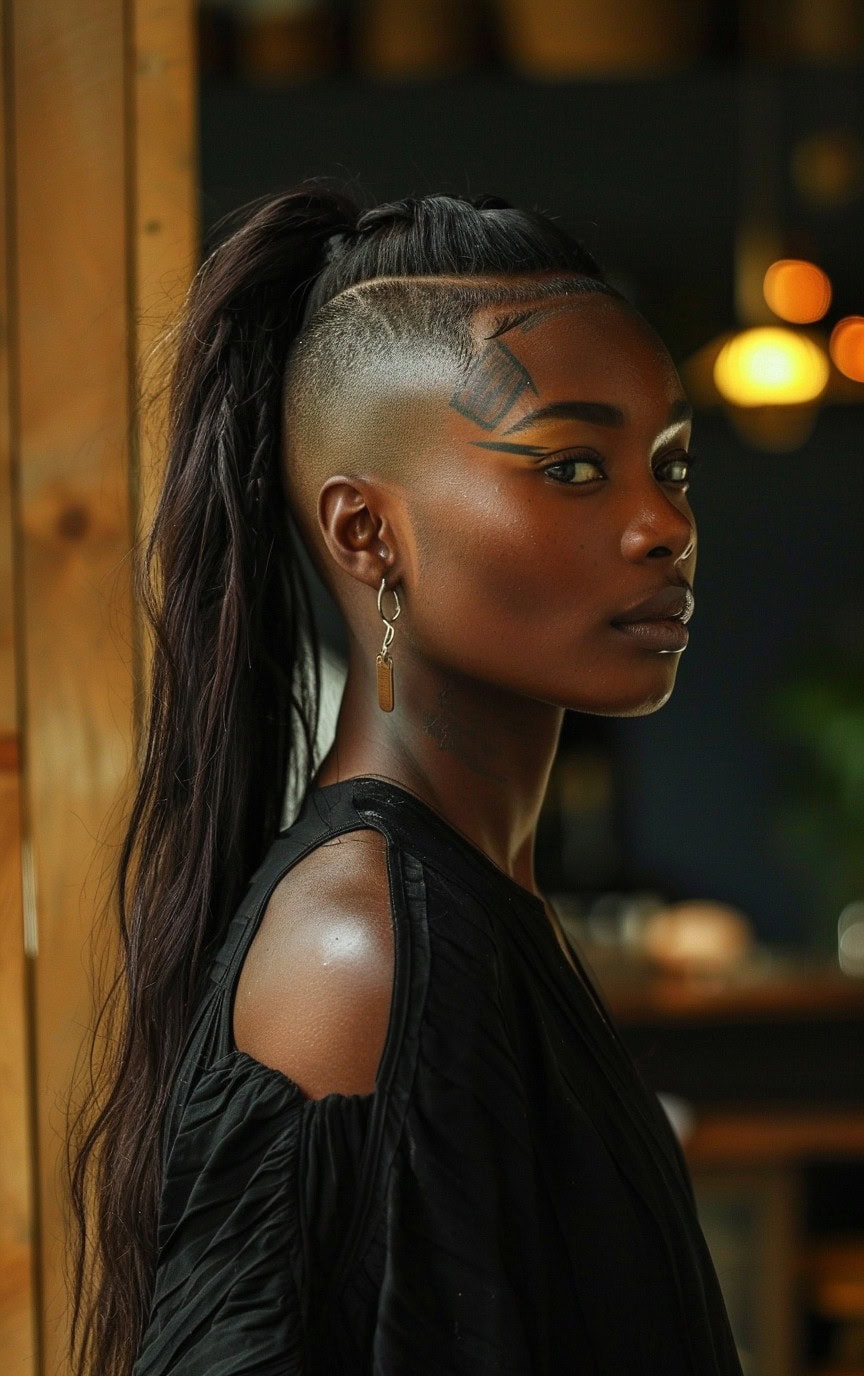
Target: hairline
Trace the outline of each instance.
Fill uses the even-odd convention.
[[[435,288],[456,291],[462,289],[479,291],[493,287],[502,302],[512,298],[526,304],[534,298],[526,292],[529,287],[539,288],[536,300],[553,299],[557,296],[600,294],[609,295],[626,303],[626,298],[613,286],[602,278],[576,269],[541,269],[518,274],[507,273],[459,274],[395,274],[365,279],[345,286],[321,303],[314,314],[325,311],[330,304],[352,294],[364,296],[374,294],[376,290],[395,285],[425,289]],[[595,284],[595,291],[579,290],[579,286]],[[575,290],[568,290],[568,282],[574,284]],[[481,309],[485,303],[481,301],[476,309]],[[487,304],[499,304],[496,299]]]

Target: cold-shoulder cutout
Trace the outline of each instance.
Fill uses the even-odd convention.
[[[373,1093],[390,1023],[395,961],[392,906],[388,871],[387,838],[375,828],[352,831],[323,842],[292,866],[275,887],[242,964],[231,1011],[234,1049],[288,1076],[308,1099],[320,1099],[329,1094],[356,1095]]]

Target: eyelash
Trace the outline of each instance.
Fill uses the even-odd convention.
[[[683,489],[688,485],[693,468],[699,460],[699,455],[691,451],[681,451],[676,454],[670,455],[657,466],[656,472],[672,462],[686,462],[688,470],[687,477],[683,479],[674,479],[670,480]],[[601,470],[606,477],[604,462],[596,457],[589,457],[583,454],[574,454],[563,458],[558,457],[554,463],[541,470],[545,473],[549,473],[552,469],[564,467],[569,464],[586,463]],[[586,486],[597,479],[592,479],[584,483],[575,483],[563,481],[553,477],[553,482],[568,486]]]

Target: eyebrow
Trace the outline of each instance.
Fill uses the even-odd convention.
[[[504,434],[517,433],[543,421],[562,420],[580,420],[591,424],[621,428],[625,423],[625,415],[621,408],[610,403],[587,401],[563,401],[551,403],[531,412],[506,430]],[[671,405],[667,425],[693,420],[693,408],[687,399],[679,398]]]
[[[489,441],[470,441],[472,447],[478,447],[490,450],[526,456],[538,461],[553,451],[546,448],[524,444]]]

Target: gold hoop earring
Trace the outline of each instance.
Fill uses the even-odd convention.
[[[393,661],[387,650],[394,637],[394,627],[384,614],[382,607],[382,598],[385,590],[386,576],[383,576],[379,587],[377,601],[378,608],[386,627],[381,650],[377,657],[377,690],[379,707],[384,711],[392,711],[394,707],[394,692]],[[401,609],[395,589],[391,589],[396,603],[396,609],[393,615],[393,622],[399,616]]]

